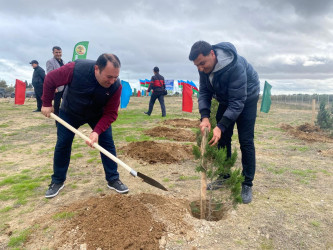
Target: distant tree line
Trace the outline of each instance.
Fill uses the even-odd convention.
[[[327,102],[328,106],[333,102],[333,94],[292,94],[290,95],[272,95],[271,98],[273,104],[275,102],[280,103],[284,103],[303,104],[311,104],[313,99],[317,100],[316,101],[317,106],[318,105],[324,100]]]
[[[0,80],[0,86],[1,88],[5,88],[6,93],[10,93],[15,91],[15,88],[13,86],[9,86],[5,80]],[[27,80],[25,80],[26,86],[27,89],[31,88],[31,89],[33,88],[32,84],[27,82]]]

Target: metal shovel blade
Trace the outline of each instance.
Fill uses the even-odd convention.
[[[163,190],[166,191],[168,191],[164,186],[155,180],[139,172],[137,172],[137,176],[141,178],[142,178],[143,181],[153,186]]]

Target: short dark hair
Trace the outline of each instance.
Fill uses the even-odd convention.
[[[212,49],[212,45],[205,41],[198,41],[192,45],[191,50],[189,56],[189,60],[193,61],[201,54],[203,54],[203,56],[207,56],[210,52]]]
[[[101,72],[106,66],[108,61],[109,61],[113,64],[114,68],[120,68],[121,66],[120,60],[119,59],[116,55],[112,54],[103,53],[103,54],[99,56],[96,62],[96,64]]]
[[[159,69],[156,65],[153,69],[153,71],[157,73],[158,71],[159,73]]]
[[[52,48],[52,52],[54,52],[54,50],[62,50],[59,46],[55,46]]]

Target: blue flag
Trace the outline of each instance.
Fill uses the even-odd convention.
[[[132,90],[128,82],[121,80],[122,89],[121,96],[121,103],[120,108],[126,108],[129,102],[130,98],[130,97],[132,94]]]
[[[173,91],[174,87],[174,80],[165,80],[165,84],[166,90],[170,90]]]

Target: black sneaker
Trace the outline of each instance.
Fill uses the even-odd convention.
[[[109,188],[114,190],[119,193],[127,193],[129,191],[128,187],[124,184],[118,179],[117,180],[109,181],[108,182],[108,186]]]
[[[64,186],[64,183],[58,183],[60,184],[52,183],[49,186],[49,188],[46,192],[45,197],[47,198],[51,198],[55,197]]]
[[[147,112],[144,112],[144,114],[148,115],[149,116],[151,115]]]
[[[40,112],[42,111],[38,109],[33,111],[31,112]]]
[[[216,190],[222,188],[223,184],[226,180],[227,179],[221,179],[219,178],[214,181],[208,184],[207,183],[207,188],[205,189],[210,190]]]
[[[215,181],[214,181],[208,184],[206,189],[209,190],[216,190],[222,188],[223,184],[227,181],[226,180],[230,178],[230,175],[228,174],[224,175],[219,176]]]
[[[251,202],[252,200],[252,187],[247,185],[242,185],[242,189],[241,193],[243,204],[247,204]]]

